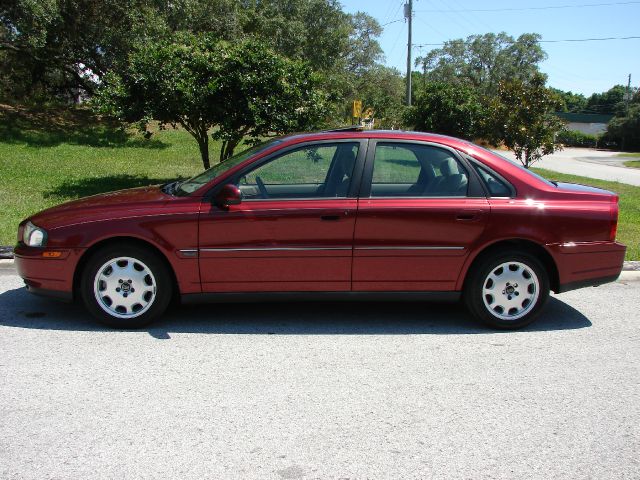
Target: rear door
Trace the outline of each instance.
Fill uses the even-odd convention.
[[[243,192],[243,202],[223,210],[208,203],[203,206],[200,218],[199,245],[200,271],[204,292],[237,292],[346,291],[351,289],[352,246],[357,205],[356,191],[359,184],[366,151],[366,140],[341,140],[317,142],[299,145],[281,150],[242,171],[232,180]]]
[[[478,179],[454,151],[442,146],[424,143],[403,141],[371,140],[365,168],[354,238],[353,291],[439,291],[454,290],[459,273],[471,247],[482,233],[488,219],[490,207]]]

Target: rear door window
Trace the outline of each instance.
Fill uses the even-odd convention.
[[[468,175],[466,170],[455,156],[447,150],[429,145],[405,143],[381,142],[376,144],[371,189],[371,197],[464,197],[468,194]]]

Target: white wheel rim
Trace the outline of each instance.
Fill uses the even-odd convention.
[[[482,292],[484,304],[488,311],[495,317],[502,320],[516,320],[523,317],[533,309],[539,299],[539,281],[536,274],[528,265],[518,262],[506,262],[494,267],[484,280]]]
[[[146,312],[152,305],[156,297],[156,281],[151,270],[142,261],[129,257],[117,257],[106,262],[98,270],[94,279],[94,295],[98,304],[105,312],[114,317],[126,319],[138,317]]]

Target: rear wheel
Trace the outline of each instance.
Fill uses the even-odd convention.
[[[465,286],[464,297],[465,303],[472,314],[485,323],[495,328],[504,329],[514,329],[523,327],[531,323],[539,313],[549,295],[549,282],[548,275],[543,265],[534,257],[528,253],[515,251],[507,251],[499,254],[495,254],[482,259],[473,267]]]
[[[86,306],[91,313],[102,322],[112,327],[125,329],[139,328],[151,322],[165,311],[172,297],[172,282],[167,268],[161,258],[156,254],[136,245],[119,245],[104,248],[95,253],[89,260],[81,276],[81,295]]]

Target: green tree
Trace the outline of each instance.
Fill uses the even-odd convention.
[[[622,85],[616,85],[605,92],[592,94],[587,100],[587,103],[585,107],[585,112],[603,114],[623,114],[625,106],[624,100],[626,92],[626,87]]]
[[[348,14],[343,11],[340,3],[336,0],[237,0],[238,8],[243,34],[253,36],[268,44],[277,52],[290,58],[303,59],[315,70],[331,71],[344,69],[344,58],[349,46],[349,36],[353,28]]]
[[[363,103],[363,109],[372,109],[376,120],[376,128],[399,128],[402,124],[402,114],[404,110],[403,101],[405,93],[405,86],[403,77],[396,69],[378,65],[374,65],[361,73],[358,79],[357,96]],[[352,104],[349,103],[349,112]]]
[[[99,110],[127,122],[137,122],[143,130],[153,118],[162,124],[180,125],[197,140],[205,170],[210,167],[208,147],[209,135],[214,128],[213,137],[224,140],[220,161],[232,155],[235,147],[245,136],[254,141],[261,137],[307,129],[321,120],[325,111],[325,95],[318,89],[319,79],[304,62],[286,59],[258,42],[250,40],[235,44],[219,41],[209,35],[178,34],[174,39],[147,43],[131,55],[127,66],[121,74],[113,72],[107,75],[96,99]]]
[[[640,151],[640,91],[636,90],[635,94],[629,105],[629,109],[624,113],[618,115],[613,118],[608,125],[605,139],[616,142],[622,150],[635,151]]]
[[[498,87],[497,95],[489,104],[489,109],[487,130],[492,134],[494,141],[503,141],[506,146],[514,151],[517,159],[527,168],[544,156],[562,148],[556,141],[556,135],[564,130],[564,123],[552,113],[560,108],[561,101],[557,95],[545,86],[545,78],[541,75],[535,75],[531,81],[527,82],[517,79],[501,82]]]
[[[552,91],[560,97],[561,103],[559,111],[563,112],[576,113],[583,113],[586,107],[587,103],[587,98],[583,95],[578,93],[574,93],[570,91],[564,91],[559,89],[551,88]]]
[[[503,32],[497,34],[491,33],[470,36],[466,39],[448,40],[441,48],[432,50],[423,57],[416,58],[416,65],[420,65],[428,81],[436,81],[468,85],[478,90],[483,95],[495,95],[499,82],[511,79],[526,80],[539,73],[539,65],[547,56],[539,45],[540,36],[536,34],[522,34],[516,39]]]
[[[405,117],[405,123],[417,130],[444,134],[471,139],[478,134],[483,115],[483,108],[475,90],[468,86],[461,84],[452,84],[441,82],[430,82],[420,89],[415,102],[407,111]]]
[[[338,0],[8,0],[4,0],[0,5],[0,87],[6,98],[19,99],[41,92],[52,97],[59,95],[68,96],[79,89],[91,94],[107,72],[125,67],[129,53],[140,45],[169,38],[179,32],[205,33],[221,40],[240,42],[248,38],[257,38],[279,54],[308,63],[314,71],[323,72],[325,87],[334,90],[335,102],[343,101],[352,87],[353,71],[372,67],[380,58],[381,51],[376,39],[382,29],[375,20],[362,12],[351,15],[344,12]]]
[[[78,88],[90,93],[95,90],[97,80],[126,56],[133,46],[164,32],[164,24],[149,0],[68,0],[64,1],[46,0],[5,0],[0,5],[0,50],[5,54],[0,59],[3,74],[0,82],[7,97],[18,98],[32,95],[36,93],[57,94],[69,94]]]

